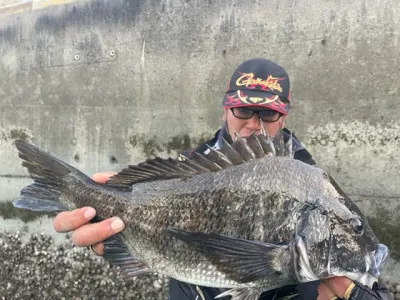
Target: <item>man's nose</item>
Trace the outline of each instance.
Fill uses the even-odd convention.
[[[256,114],[254,114],[249,120],[248,118],[247,127],[253,131],[259,131],[261,128],[260,120],[258,115]]]

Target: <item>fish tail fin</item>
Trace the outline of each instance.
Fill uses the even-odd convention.
[[[22,165],[27,168],[34,183],[22,189],[19,197],[13,201],[13,205],[18,208],[22,208],[37,211],[59,211],[68,210],[67,207],[60,203],[60,197],[63,185],[61,180],[71,172],[83,174],[80,171],[56,158],[35,146],[23,140],[16,140],[15,144],[19,152],[19,156],[23,161]]]

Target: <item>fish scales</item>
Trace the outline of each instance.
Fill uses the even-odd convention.
[[[138,184],[132,192],[134,199],[139,198],[143,206],[133,208],[125,207],[123,211],[131,211],[132,215],[126,213],[122,214],[130,236],[125,241],[140,241],[145,237],[148,242],[144,246],[133,242],[132,249],[134,253],[147,253],[136,255],[145,261],[155,260],[159,268],[161,260],[169,263],[164,269],[174,266],[176,272],[175,277],[188,280],[191,274],[183,272],[189,265],[191,270],[203,267],[202,261],[206,260],[204,256],[199,253],[195,255],[193,248],[187,246],[184,252],[181,243],[170,237],[163,234],[162,228],[176,227],[190,231],[209,233],[216,233],[251,240],[259,240],[278,244],[289,240],[294,234],[295,229],[294,222],[289,222],[292,218],[296,219],[303,211],[294,211],[299,205],[299,200],[293,197],[286,196],[284,192],[295,191],[297,186],[314,186],[316,179],[311,176],[302,177],[310,182],[296,182],[290,178],[290,174],[296,174],[304,164],[290,164],[290,168],[297,167],[283,177],[288,186],[265,185],[262,189],[255,189],[251,186],[255,176],[268,183],[268,179],[278,175],[280,166],[274,166],[287,162],[273,157],[265,157],[267,163],[263,164],[264,168],[257,168],[261,163],[250,162],[255,165],[245,169],[245,164],[215,173],[198,175],[186,180],[177,179],[165,181]],[[203,278],[198,278],[195,283],[202,285],[210,284],[209,275],[220,277],[224,275],[214,269],[207,272]],[[171,252],[165,249],[175,249],[177,244],[178,249]],[[223,281],[221,286],[233,283]],[[182,270],[177,269],[180,265],[184,266]],[[100,209],[97,214],[103,215]],[[235,170],[237,167],[244,170]],[[286,223],[290,226],[281,226]],[[294,277],[291,282],[296,282]],[[235,176],[238,172],[241,176]],[[149,262],[150,268],[153,264]]]
[[[127,209],[129,213],[123,216],[126,226],[124,235],[127,242],[137,256],[148,263],[152,267],[151,260],[159,268],[167,269],[173,267],[176,273],[175,277],[182,279],[189,280],[202,285],[213,284],[217,281],[211,278],[224,278],[223,274],[214,268],[204,265],[205,257],[201,253],[169,236],[163,235],[162,228],[176,227],[190,231],[198,231],[208,233],[216,233],[251,240],[264,240],[274,243],[283,243],[287,237],[294,234],[294,226],[290,229],[286,226],[277,227],[282,223],[293,217],[287,208],[296,205],[299,201],[277,194],[272,194],[268,197],[262,197],[263,202],[260,206],[260,195],[253,195],[250,191],[230,190],[225,189],[218,191],[207,191],[189,195],[181,194],[154,200],[162,205],[145,205]],[[232,285],[241,286],[228,280],[220,280],[220,287]],[[272,236],[263,236],[265,232],[273,232]],[[129,243],[129,241],[145,241],[141,243]],[[198,270],[199,275],[193,274],[193,270]],[[160,262],[168,262],[163,268]],[[275,212],[281,207],[280,213]],[[208,272],[202,272],[204,268]],[[274,207],[274,212],[270,209]]]

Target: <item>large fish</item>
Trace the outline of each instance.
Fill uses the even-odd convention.
[[[80,171],[21,139],[15,142],[21,159],[35,182],[22,190],[20,197],[13,202],[16,207],[39,211],[60,211],[86,206],[93,206],[101,219],[119,215],[126,224],[125,230],[105,243],[105,258],[113,264],[119,266],[131,275],[147,272],[158,272],[188,283],[229,289],[218,297],[231,295],[233,299],[258,299],[261,292],[283,286],[336,276],[345,276],[371,286],[379,275],[379,270],[388,253],[386,246],[379,244],[365,217],[327,173],[320,169],[287,156],[278,156],[286,151],[281,138],[276,141],[264,135],[252,135],[247,138],[238,137],[232,145],[225,142],[220,150],[211,149],[207,155],[195,154],[193,159],[183,161],[157,158],[125,169],[115,176],[105,185],[97,184]]]

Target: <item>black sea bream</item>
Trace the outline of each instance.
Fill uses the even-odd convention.
[[[23,189],[19,198],[13,202],[16,207],[40,211],[59,211],[88,206],[95,207],[98,217],[103,219],[118,215],[126,224],[125,230],[105,243],[105,258],[113,264],[121,267],[128,274],[135,275],[145,272],[157,272],[193,284],[230,289],[220,296],[232,295],[234,299],[257,299],[262,292],[282,286],[342,275],[370,286],[379,274],[379,269],[388,249],[379,244],[365,217],[327,173],[320,169],[292,158],[280,139],[277,143],[265,135],[252,135],[246,139],[238,137],[232,145],[225,143],[220,150],[211,149],[207,155],[195,154],[194,158],[183,161],[157,158],[125,169],[110,179],[106,185],[97,184],[81,172],[32,145],[22,140],[15,141],[24,165],[34,180],[33,184]]]

